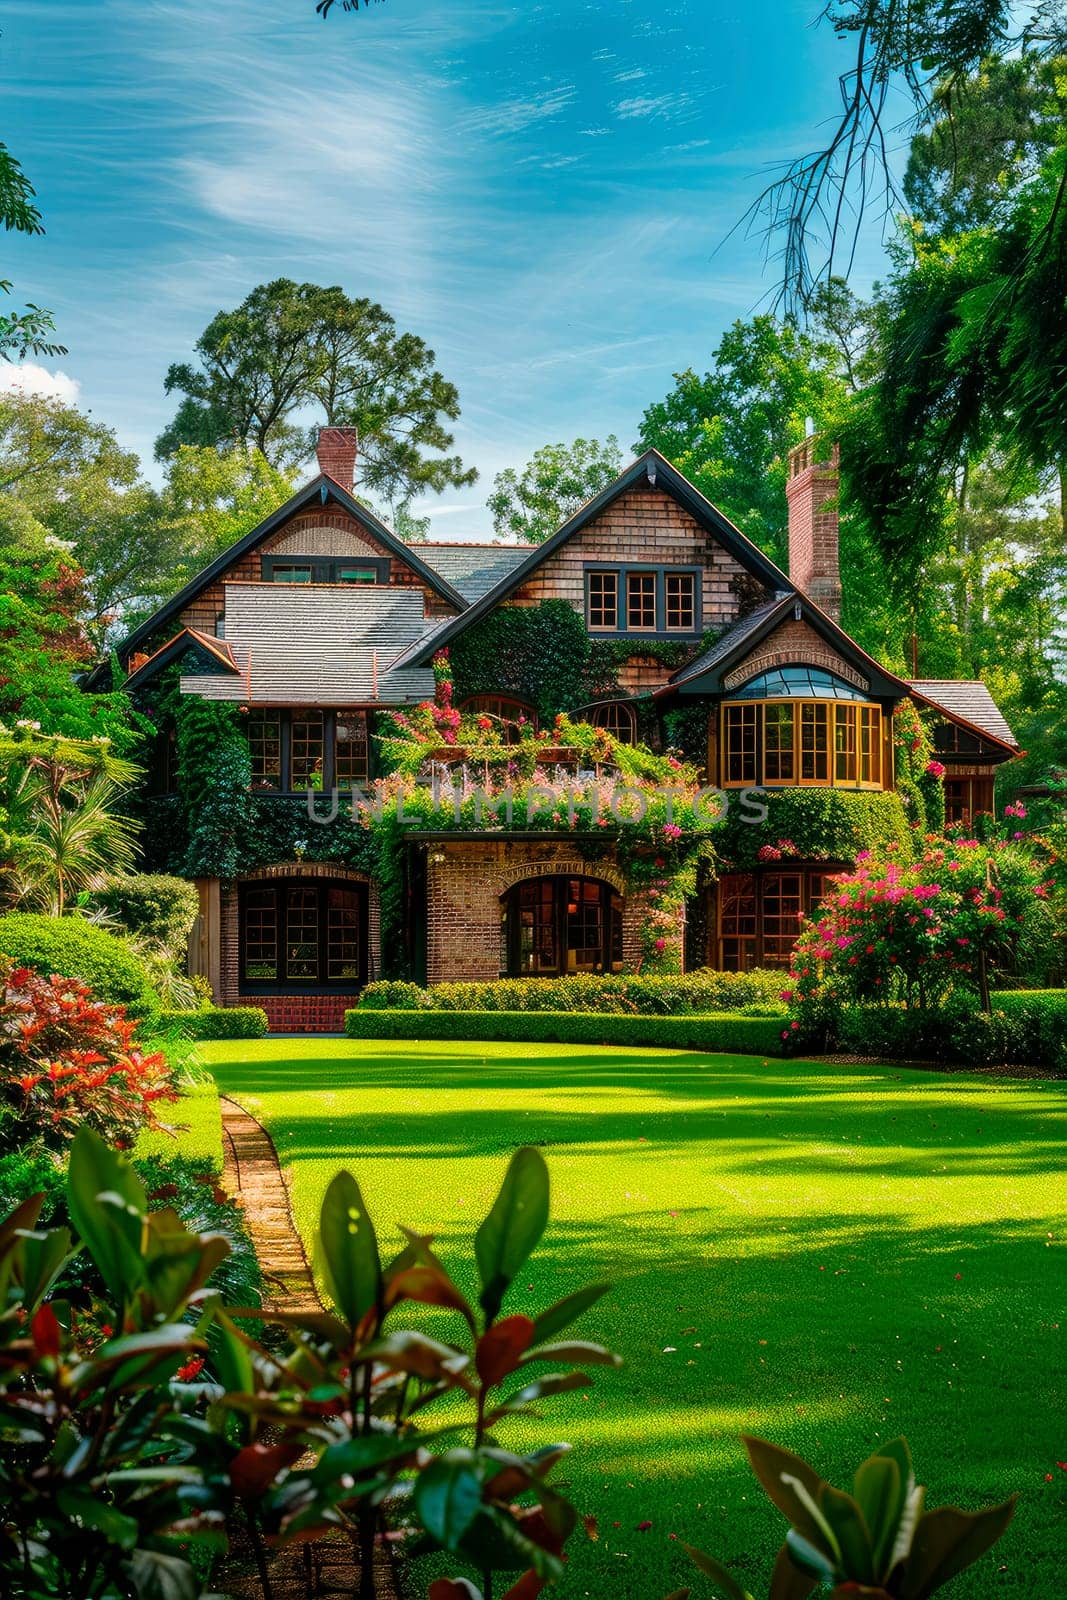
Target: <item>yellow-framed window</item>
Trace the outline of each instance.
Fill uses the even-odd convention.
[[[800,784],[822,785],[831,783],[829,752],[830,737],[829,730],[831,705],[818,701],[801,701],[800,706]]]
[[[880,788],[882,779],[882,740],[881,709],[876,706],[859,706],[858,770],[860,782]]]
[[[758,725],[759,705],[743,702],[723,706],[722,765],[724,786],[755,784],[758,780]]]
[[[856,706],[852,704],[836,704],[835,709],[834,752],[834,782],[840,784],[854,784],[857,778],[856,755]]]
[[[795,733],[795,706],[789,702],[769,702],[764,706],[763,721],[763,781],[769,783],[794,783],[796,770],[794,743]]]

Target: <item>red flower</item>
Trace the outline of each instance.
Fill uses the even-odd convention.
[[[179,1368],[176,1375],[179,1381],[186,1382],[191,1382],[199,1375],[204,1366],[204,1358],[198,1357],[192,1359]]]

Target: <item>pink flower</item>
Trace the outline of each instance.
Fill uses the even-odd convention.
[[[941,763],[935,760],[931,760],[927,764],[925,771],[927,775],[937,778],[943,777],[946,769]]]
[[[661,937],[654,940],[654,948],[657,953],[662,953],[666,948],[666,940]]]

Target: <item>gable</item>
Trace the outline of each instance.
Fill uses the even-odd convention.
[[[615,498],[607,507],[592,517],[552,553],[513,591],[506,603],[513,605],[534,605],[549,599],[563,599],[584,615],[587,570],[591,566],[662,566],[693,569],[699,574],[702,627],[718,627],[733,621],[746,603],[766,596],[767,590],[718,539],[666,491],[645,481]]]
[[[743,659],[722,675],[722,689],[727,693],[738,689],[753,678],[787,665],[802,664],[822,668],[862,691],[871,690],[870,679],[858,670],[837,650],[828,645],[805,620],[790,615],[757,644]]]
[[[319,518],[313,517],[305,526],[296,525],[280,532],[261,547],[261,555],[355,557],[378,558],[382,553],[381,547],[371,542],[355,525],[348,527],[324,526]]]
[[[204,569],[117,646],[115,652],[124,665],[134,653],[155,648],[179,626],[190,627],[211,634],[224,607],[224,584],[261,580],[263,553],[281,538],[303,539],[329,531],[330,538],[355,540],[389,563],[389,585],[419,588],[423,595],[426,618],[454,617],[466,604],[461,595],[410,547],[336,482],[320,474]],[[109,674],[109,663],[103,662],[87,677],[86,688],[100,688]],[[312,554],[349,554],[348,548],[334,552],[305,552]]]

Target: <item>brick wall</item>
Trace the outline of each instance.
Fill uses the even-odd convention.
[[[429,848],[427,876],[427,982],[482,981],[498,978],[502,970],[501,897],[514,883],[547,873],[601,878],[624,894],[623,927],[623,957],[626,970],[635,971],[641,960],[641,931],[648,905],[644,894],[627,895],[624,877],[612,861],[583,862],[568,840],[537,841],[480,841],[435,843]],[[683,930],[680,918],[676,935],[680,949]]]
[[[340,1033],[344,1031],[344,1011],[357,1005],[358,995],[339,996],[331,994],[315,996],[250,996],[246,1003],[260,1007],[267,1013],[269,1033]]]
[[[816,461],[817,441],[808,440],[789,454],[789,475],[786,486],[789,529],[789,574],[794,583],[818,605],[836,619],[840,616],[841,592],[839,557],[839,528],[837,499],[839,484],[836,445],[830,461]]]
[[[724,685],[727,691],[772,668],[799,662],[824,667],[864,690],[870,686],[853,667],[827,645],[820,635],[806,622],[789,618],[759,643],[749,655],[726,675]]]

